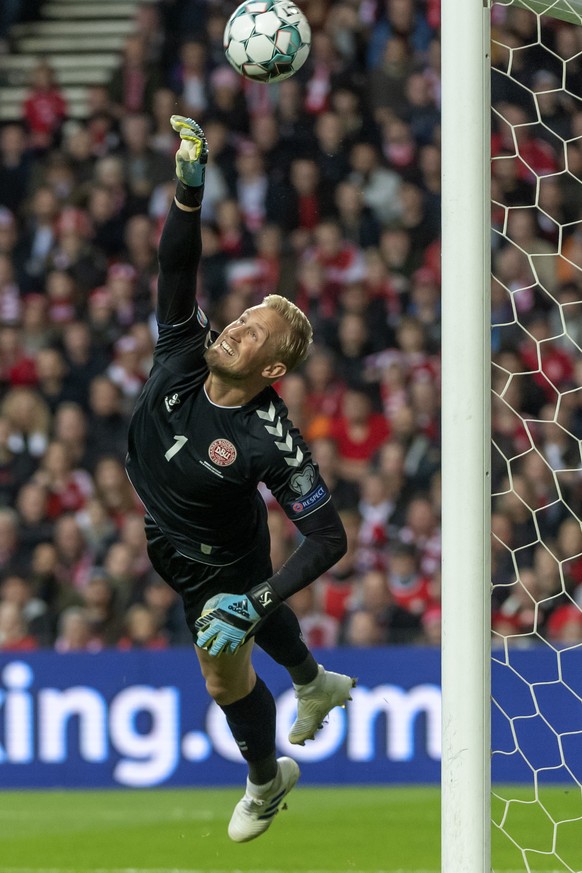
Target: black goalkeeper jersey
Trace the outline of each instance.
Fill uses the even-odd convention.
[[[160,245],[160,272],[158,309],[159,333],[151,373],[135,407],[130,427],[127,472],[149,515],[172,544],[184,556],[203,563],[223,566],[234,562],[252,549],[259,525],[266,524],[266,508],[257,485],[264,482],[289,518],[307,535],[312,525],[307,520],[330,502],[330,494],[303,438],[288,418],[286,406],[273,388],[266,388],[249,403],[239,407],[221,407],[209,401],[204,385],[208,372],[203,353],[215,337],[204,314],[194,300],[194,278],[199,256],[199,232],[191,226],[199,222],[198,213],[183,213],[173,206],[167,219]],[[311,564],[308,575],[322,569],[309,553],[304,554]],[[329,514],[323,514],[329,529]]]

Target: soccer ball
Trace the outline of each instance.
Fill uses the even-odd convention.
[[[311,30],[305,15],[291,0],[248,0],[238,7],[227,22],[224,34],[224,49],[227,60],[239,74],[251,80],[266,83],[274,83],[290,77],[296,73],[308,58],[311,42]]]

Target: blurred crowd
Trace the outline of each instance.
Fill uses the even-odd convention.
[[[236,3],[163,0],[140,4],[110,84],[88,88],[88,118],[72,121],[49,61],[38,59],[19,121],[0,128],[0,650],[158,648],[191,643],[175,595],[149,566],[143,529],[143,511],[124,473],[125,440],[132,406],[149,372],[155,340],[156,248],[173,193],[176,138],[167,121],[173,112],[193,117],[204,126],[210,151],[203,208],[203,251],[198,298],[218,330],[273,289],[295,300],[311,318],[315,332],[314,350],[301,371],[288,376],[277,386],[329,484],[348,533],[348,552],[333,569],[290,600],[311,646],[440,643],[440,5],[438,0],[301,0],[314,32],[311,55],[297,76],[270,87],[243,80],[225,63],[221,33]],[[493,626],[498,639],[520,633],[561,642],[582,639],[582,562],[580,447],[582,432],[581,290],[582,116],[580,105],[582,29],[554,21],[538,41],[534,14],[505,6],[494,9],[493,50],[493,433]],[[277,568],[298,544],[295,530],[268,494],[273,563]]]

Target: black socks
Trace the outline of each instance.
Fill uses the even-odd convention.
[[[248,763],[250,781],[258,785],[268,782],[276,776],[277,770],[275,743],[276,709],[273,696],[261,678],[257,676],[254,688],[247,696],[231,704],[222,705],[221,708],[225,714],[230,729],[243,757]]]

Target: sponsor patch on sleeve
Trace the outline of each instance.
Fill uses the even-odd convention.
[[[317,488],[301,498],[291,501],[288,504],[291,516],[298,516],[309,511],[311,511],[327,501],[329,493],[326,487],[321,483]]]

